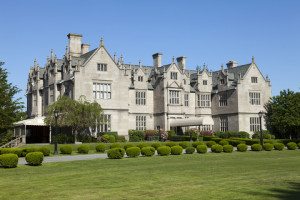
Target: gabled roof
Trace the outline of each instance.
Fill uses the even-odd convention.
[[[80,59],[81,57],[84,64],[93,54],[97,49],[97,48],[94,49],[80,56]]]

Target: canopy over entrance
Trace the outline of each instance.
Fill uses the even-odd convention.
[[[28,119],[20,121],[14,123],[14,126],[23,126],[21,125],[30,126],[46,126],[46,124],[44,122],[45,117],[34,117],[36,118]]]
[[[170,119],[170,126],[173,127],[178,127],[195,126],[210,125],[214,125],[214,122],[212,118],[208,116],[204,117],[193,117],[181,119]]]

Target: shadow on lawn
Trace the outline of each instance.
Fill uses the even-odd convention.
[[[257,196],[266,196],[270,197],[271,196],[277,198],[275,199],[286,200],[299,200],[300,198],[300,183],[293,182],[289,182],[289,188],[287,189],[275,188],[271,189],[265,193],[266,192],[251,192],[252,195]],[[271,193],[271,194],[269,193],[270,191]]]

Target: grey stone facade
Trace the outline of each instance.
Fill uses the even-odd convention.
[[[57,100],[60,95],[65,95],[77,100],[82,96],[91,101],[97,101],[102,107],[107,120],[98,127],[98,131],[116,131],[121,135],[127,135],[129,129],[162,129],[169,130],[177,119],[182,119],[208,116],[213,119],[214,125],[206,127],[201,125],[202,130],[212,129],[216,131],[223,130],[237,130],[251,132],[258,128],[257,120],[259,111],[264,110],[263,106],[271,96],[271,86],[269,78],[262,75],[253,58],[251,63],[244,65],[239,65],[234,61],[228,62],[226,68],[222,67],[219,71],[211,71],[205,66],[191,70],[186,67],[186,58],[182,56],[172,60],[170,64],[162,65],[162,53],[153,54],[153,66],[145,66],[140,63],[136,65],[124,63],[123,55],[118,59],[115,55],[111,56],[106,49],[101,38],[99,47],[90,51],[88,44],[82,44],[82,35],[76,34],[68,34],[69,44],[62,59],[58,59],[52,51],[43,68],[35,61],[29,72],[27,91],[27,111],[30,118],[47,115],[47,106]]]

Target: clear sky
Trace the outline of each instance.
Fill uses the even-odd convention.
[[[91,49],[98,47],[101,35],[104,37],[105,46],[112,55],[115,51],[119,57],[122,52],[126,63],[137,63],[140,59],[144,65],[152,65],[152,53],[163,52],[163,64],[170,63],[173,56],[186,55],[188,68],[194,68],[198,65],[207,64],[209,69],[216,70],[223,64],[232,59],[241,64],[250,63],[253,55],[264,76],[268,74],[271,80],[273,96],[279,94],[280,90],[289,88],[299,92],[300,81],[300,0],[250,0],[246,1],[234,0],[180,1],[172,0],[152,0],[147,1],[135,0],[97,1],[87,0],[27,1],[3,0],[0,4],[0,60],[5,61],[9,74],[9,80],[23,90],[19,96],[25,100],[26,85],[29,69],[36,57],[40,65],[44,66],[52,48],[59,58],[64,54],[67,39],[66,35],[70,32],[83,34],[83,42],[91,44]]]

